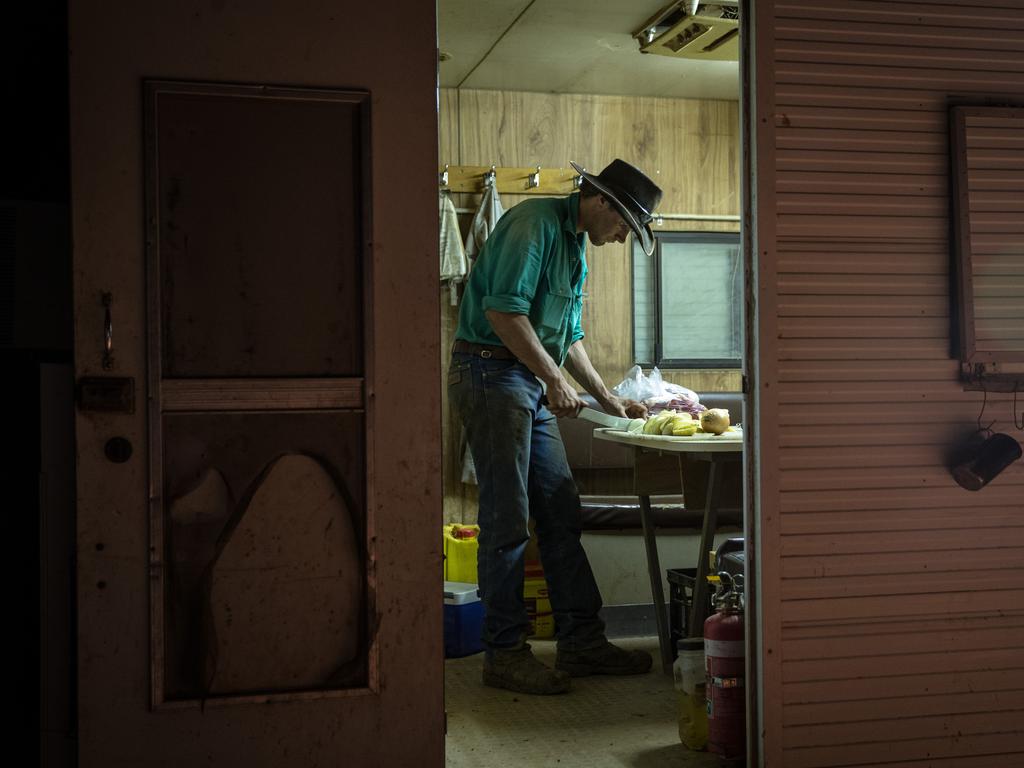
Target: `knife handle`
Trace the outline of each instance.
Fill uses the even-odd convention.
[[[547,407],[549,406],[549,401],[546,394],[543,394],[540,399],[540,405]],[[581,405],[577,410],[574,416],[578,416],[580,411],[585,407],[589,407],[581,399],[580,401]]]

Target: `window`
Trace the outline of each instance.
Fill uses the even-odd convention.
[[[953,250],[957,285],[957,328],[962,378],[968,384],[1015,391],[1024,380],[1024,220],[1021,194],[1024,190],[1024,108],[1004,108],[955,106],[950,113],[954,226]]]
[[[739,233],[656,233],[656,247],[649,258],[636,240],[633,244],[634,355],[638,364],[667,368],[740,368],[742,363],[743,284]]]

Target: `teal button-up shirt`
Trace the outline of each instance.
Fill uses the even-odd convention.
[[[579,193],[564,198],[538,198],[521,202],[503,215],[485,243],[470,274],[461,306],[456,337],[473,343],[500,345],[501,341],[494,332],[485,314],[488,310],[527,315],[542,345],[559,366],[563,364],[570,346],[584,336],[580,322],[582,312],[583,286],[588,271],[585,258],[585,234],[576,232],[579,209]]]

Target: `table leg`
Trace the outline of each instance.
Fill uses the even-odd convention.
[[[690,614],[688,633],[690,637],[703,637],[703,625],[707,616],[709,557],[717,521],[717,506],[722,474],[719,470],[718,462],[711,459],[705,509],[698,553],[698,560],[693,595],[693,605]]]
[[[673,661],[662,581],[651,510],[650,499],[648,495],[639,495],[640,513],[653,601],[660,650],[663,669],[666,674],[671,674]]]

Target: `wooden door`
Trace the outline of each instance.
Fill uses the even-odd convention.
[[[362,31],[385,27],[384,12],[363,8],[342,18],[332,4],[257,2],[236,11],[221,4],[124,1],[71,10],[71,98],[78,453],[78,713],[80,765],[406,766],[443,764],[443,730],[440,569],[440,473],[437,273],[435,52],[434,8],[404,1],[411,23],[403,63],[369,47]]]

